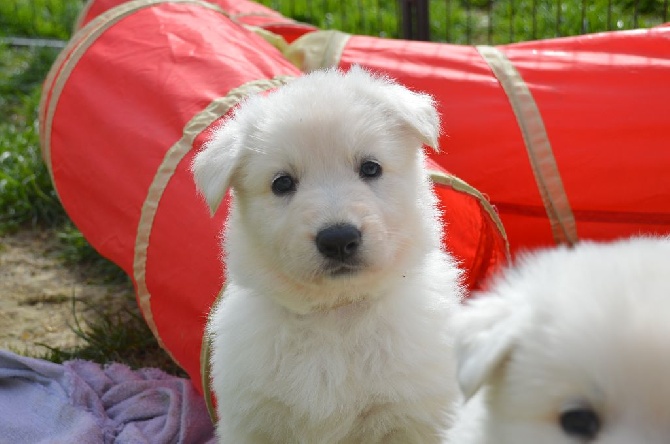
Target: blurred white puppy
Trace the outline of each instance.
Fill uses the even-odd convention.
[[[436,201],[424,168],[423,143],[436,149],[440,122],[431,98],[355,67],[345,74],[335,70],[312,73],[268,94],[255,96],[243,102],[196,157],[193,167],[196,183],[211,207],[215,210],[230,185],[234,195],[224,235],[227,286],[222,299],[210,315],[207,331],[212,343],[212,386],[218,401],[217,435],[222,443],[440,443],[440,434],[449,422],[449,409],[457,394],[449,318],[461,299],[460,274],[453,259],[442,248]]]
[[[497,281],[489,292],[471,301],[459,326],[461,330],[457,343],[459,360],[458,379],[468,401],[447,441],[454,444],[662,444],[670,441],[670,239],[635,238],[606,244],[584,242],[573,249],[560,248],[525,257],[517,268],[511,269]]]

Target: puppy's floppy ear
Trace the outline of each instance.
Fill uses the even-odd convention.
[[[421,142],[437,151],[439,150],[440,120],[433,97],[427,94],[414,92],[388,78],[373,76],[358,65],[353,65],[348,73],[353,77],[366,77],[375,79],[383,87],[379,89],[384,99],[405,124],[414,132]]]
[[[430,95],[413,92],[399,85],[395,85],[398,91],[392,95],[391,99],[395,101],[395,105],[402,119],[416,134],[421,142],[439,152],[440,119],[433,99]]]
[[[212,214],[215,213],[230,185],[233,173],[237,166],[239,154],[241,150],[241,131],[239,123],[233,118],[226,121],[216,129],[212,137],[195,157],[192,163],[191,168],[197,188],[205,198]]]
[[[489,295],[484,294],[471,301],[463,310],[456,321],[457,335],[456,339],[457,369],[458,382],[466,399],[470,398],[502,367],[512,351],[527,319],[527,309],[523,307],[511,307],[509,300],[493,294]]]

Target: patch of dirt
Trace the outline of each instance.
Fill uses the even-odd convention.
[[[77,336],[71,327],[75,325],[75,315],[81,327],[85,329],[87,319],[92,319],[97,310],[113,311],[132,304],[133,287],[127,283],[109,283],[89,272],[84,267],[68,266],[58,257],[59,243],[53,231],[23,230],[16,233],[0,236],[0,348],[31,356],[43,355],[46,351],[39,343],[63,349],[83,345],[83,340]]]

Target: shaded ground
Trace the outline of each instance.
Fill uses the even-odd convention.
[[[65,265],[59,256],[59,242],[53,231],[23,230],[17,233],[0,236],[0,348],[11,350],[18,353],[34,356],[44,355],[46,349],[38,344],[44,344],[58,348],[70,348],[84,345],[84,341],[71,328],[78,321],[84,330],[87,324],[99,311],[110,312],[137,309],[134,303],[132,286],[126,282],[105,282],[104,278],[84,266]]]

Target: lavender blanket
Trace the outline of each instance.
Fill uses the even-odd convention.
[[[127,366],[119,364],[103,366],[85,361],[71,361],[62,365],[20,356],[0,349],[0,443],[54,443],[97,444],[101,443],[130,444],[190,443],[197,444],[214,443],[214,431],[204,401],[192,386],[189,380],[168,375],[157,369],[130,370]]]

